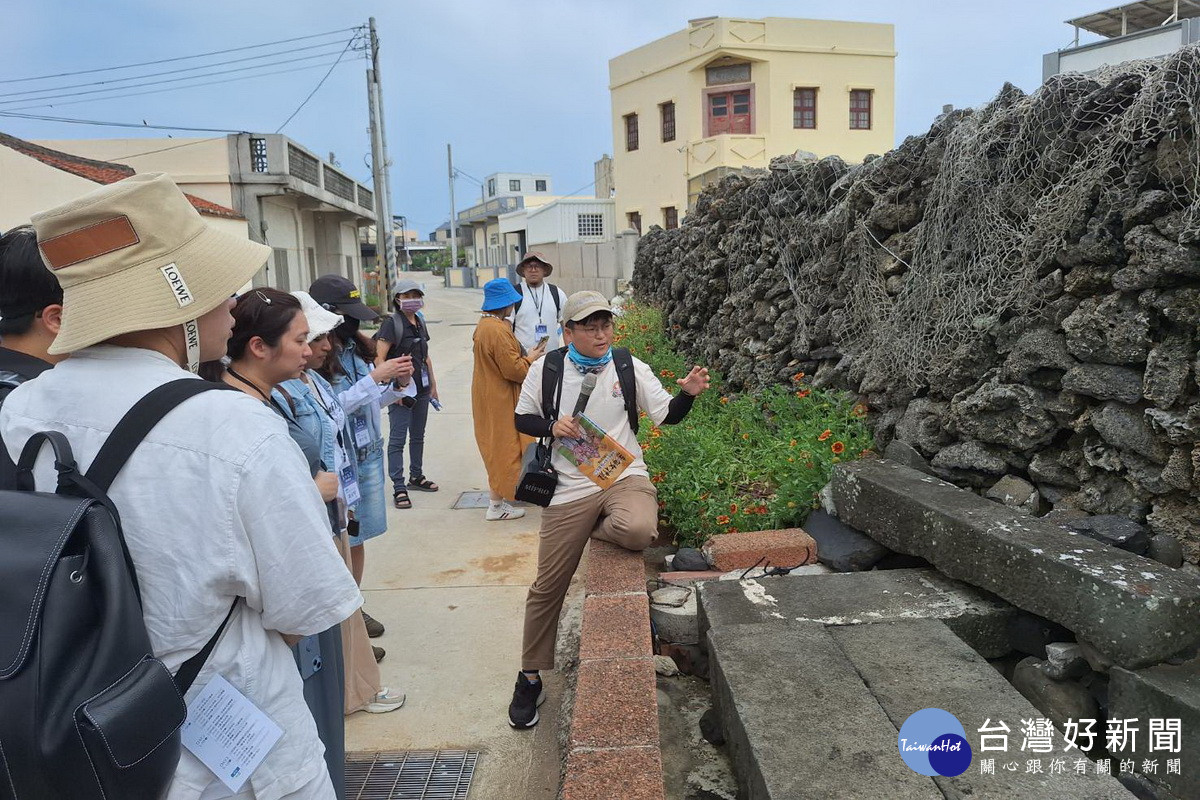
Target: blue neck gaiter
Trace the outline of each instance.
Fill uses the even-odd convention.
[[[579,353],[573,343],[568,346],[567,355],[572,364],[583,374],[590,372],[599,372],[603,370],[612,359],[612,350],[611,345],[604,355],[598,358],[592,358],[586,357]]]

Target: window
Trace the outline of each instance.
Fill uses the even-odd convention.
[[[251,137],[249,140],[251,159],[251,167],[253,172],[260,173],[264,173],[268,172],[268,162],[267,147],[265,138],[257,137]]]
[[[497,245],[499,238],[497,233],[490,234],[489,243],[492,245]]]
[[[850,130],[869,130],[872,126],[872,92],[868,90],[851,90],[850,95]]]
[[[489,196],[495,196],[496,192],[496,182],[494,178],[489,178],[487,181],[487,188]]]
[[[751,68],[749,63],[714,66],[706,67],[706,84],[710,86],[717,85],[743,83],[751,81]]]
[[[636,151],[639,145],[638,136],[638,114],[633,114],[624,115],[626,146],[627,151]]]
[[[535,191],[542,192],[547,191],[547,180],[535,180]]]
[[[640,212],[627,212],[628,227],[634,229],[640,236],[642,229],[642,224]]]
[[[509,190],[512,191],[517,192],[521,191],[521,181],[518,179],[510,179],[509,184]]]
[[[599,213],[579,213],[578,218],[577,228],[579,237],[596,237],[603,236],[603,215]]]
[[[274,275],[273,287],[283,291],[289,291],[290,287],[290,279],[288,265],[288,253],[286,249],[280,248],[272,248]]]
[[[816,106],[817,88],[796,88],[794,92],[794,113],[793,124],[795,129],[816,129]]]
[[[663,219],[663,227],[668,230],[678,228],[678,212],[676,207],[665,207],[662,209]]]
[[[723,134],[749,134],[753,132],[752,118],[751,93],[749,89],[730,92],[715,93],[708,96],[708,135],[713,136]]]
[[[354,275],[354,264],[353,257],[347,254],[345,257],[346,267],[345,277],[353,279]]]
[[[675,105],[673,101],[660,104],[661,126],[661,140],[664,142],[674,141],[676,137],[675,120]]]

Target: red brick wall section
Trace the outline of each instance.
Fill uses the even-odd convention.
[[[577,682],[562,800],[665,800],[659,736],[656,684],[650,632],[649,608],[642,555],[593,539],[588,554]]]

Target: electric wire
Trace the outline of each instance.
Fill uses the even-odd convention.
[[[54,94],[6,100],[0,100],[0,106],[18,105],[57,99],[102,94],[129,89],[168,84],[228,74],[253,71],[265,68],[325,58],[333,55],[333,51],[255,65],[152,81],[124,86]]]
[[[201,58],[209,56],[256,49],[282,44],[319,38],[341,33],[353,32],[360,33],[364,26],[355,26],[350,28],[340,29],[323,33],[297,37],[259,44],[219,50],[193,55],[169,58],[118,66],[97,68],[32,77],[8,79],[0,79],[0,84],[16,83],[79,75],[134,68]]]
[[[199,70],[232,64],[253,61],[325,48],[335,48],[343,43],[340,39],[339,40],[287,50],[187,67],[132,76],[48,87],[40,89],[29,89],[22,91],[0,93],[0,98],[24,96],[70,89],[134,81],[160,76],[194,72]],[[327,55],[332,55],[337,50],[331,50]],[[246,69],[252,69],[256,65],[251,65]]]
[[[82,124],[106,127],[135,128],[177,131],[221,133],[245,133],[241,130],[151,124],[144,121],[140,123],[127,123],[62,117],[45,115],[17,113],[10,111],[0,111],[0,117],[5,118],[25,119],[73,124]]]
[[[321,87],[348,51],[356,39],[353,38],[348,41],[336,60],[310,93],[308,95],[284,122],[276,129],[275,133],[279,133],[307,104]]]
[[[228,83],[254,79],[273,75],[286,74],[325,67],[329,63],[321,63],[306,66],[266,72],[214,81],[209,81],[192,85],[167,87],[138,92],[81,99],[55,103],[37,103],[12,109],[0,110],[0,114],[6,111],[23,111],[40,108],[55,108],[83,103],[87,103],[167,92],[178,91],[184,89],[201,88]]]

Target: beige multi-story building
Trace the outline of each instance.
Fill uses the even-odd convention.
[[[687,28],[620,55],[609,62],[614,149],[612,172],[618,222],[642,232],[653,224],[674,228],[703,188],[744,167],[766,167],[772,157],[801,150],[820,156],[837,155],[852,162],[894,147],[894,29],[888,24],[778,18],[750,19],[713,17],[691,20]]]

